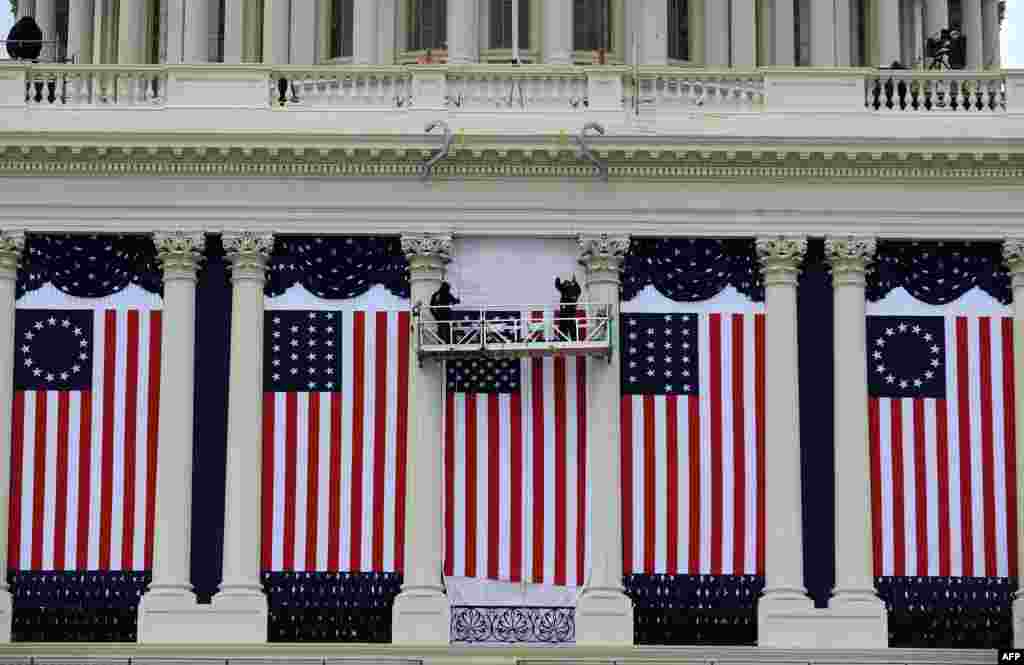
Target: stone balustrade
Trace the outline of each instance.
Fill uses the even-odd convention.
[[[1007,109],[1007,74],[1002,72],[932,72],[893,71],[875,73],[865,78],[865,106],[870,110],[886,113],[1005,113]]]

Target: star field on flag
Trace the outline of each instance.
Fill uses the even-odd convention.
[[[336,392],[340,390],[341,360],[341,326],[336,312],[316,311],[279,311],[268,313],[265,364],[265,383],[267,392]]]
[[[674,313],[656,314],[641,313],[624,315],[622,329],[622,393],[627,394],[693,395],[699,393],[697,337],[697,315]]]

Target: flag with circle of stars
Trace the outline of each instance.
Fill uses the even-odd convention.
[[[945,361],[946,355],[945,326],[943,317],[915,316],[869,316],[867,320],[867,341],[869,394],[874,397],[913,398],[945,398]]]
[[[267,314],[265,321],[265,347],[264,362],[265,388],[266,392],[341,392],[341,332],[340,317],[337,312],[323,311],[292,311],[276,310]]]
[[[623,394],[637,394],[692,395],[699,394],[698,367],[698,316],[694,314],[670,313],[661,314],[643,313],[622,315],[621,342],[622,363],[621,370]]]
[[[16,319],[16,347],[15,386],[17,390],[89,390],[92,378],[93,313],[89,310],[46,310],[18,309]]]

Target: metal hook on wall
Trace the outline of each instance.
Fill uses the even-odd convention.
[[[436,120],[426,125],[425,130],[428,133],[439,127],[443,128],[444,134],[443,144],[440,150],[421,166],[421,179],[426,180],[430,175],[435,165],[441,160],[449,155],[451,145],[454,141],[454,137],[447,122],[440,120]]]
[[[594,130],[600,135],[605,135],[605,128],[600,124],[596,122],[588,122],[583,127],[579,134],[574,138],[579,147],[577,154],[577,158],[581,158],[590,161],[598,170],[599,178],[603,181],[607,182],[609,174],[609,170],[607,164],[596,157],[586,142],[588,130]]]

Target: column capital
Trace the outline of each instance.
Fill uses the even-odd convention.
[[[872,237],[849,235],[851,236],[830,236],[825,239],[825,255],[832,268],[833,287],[849,285],[858,286],[864,286],[867,268],[873,262],[877,247],[876,239]]]
[[[453,241],[451,234],[437,233],[403,234],[400,241],[402,250],[409,263],[411,282],[438,282],[442,279],[445,265],[452,261]]]
[[[757,237],[755,244],[757,254],[762,266],[766,286],[783,285],[795,285],[801,264],[806,253],[807,245],[806,237],[802,236],[778,236]]]
[[[268,258],[273,247],[274,237],[273,233],[259,233],[248,231],[224,231],[222,238],[227,257],[231,263],[232,280],[237,281],[246,279],[264,281]]]
[[[580,252],[578,261],[591,272],[613,272],[617,273],[620,269],[630,246],[630,235],[618,235],[601,234],[597,235],[580,235],[577,240]]]
[[[21,230],[0,230],[0,279],[16,279],[17,271],[25,245],[25,232]]]
[[[197,270],[202,259],[202,253],[205,247],[205,234],[200,231],[176,231],[153,231],[153,241],[163,269],[165,281],[177,279],[195,280]]]
[[[1002,254],[1005,264],[1009,270],[1015,282],[1020,279],[1024,278],[1024,238],[1008,238],[1003,241],[1002,248]],[[1024,282],[1020,282],[1020,286],[1024,286]]]

